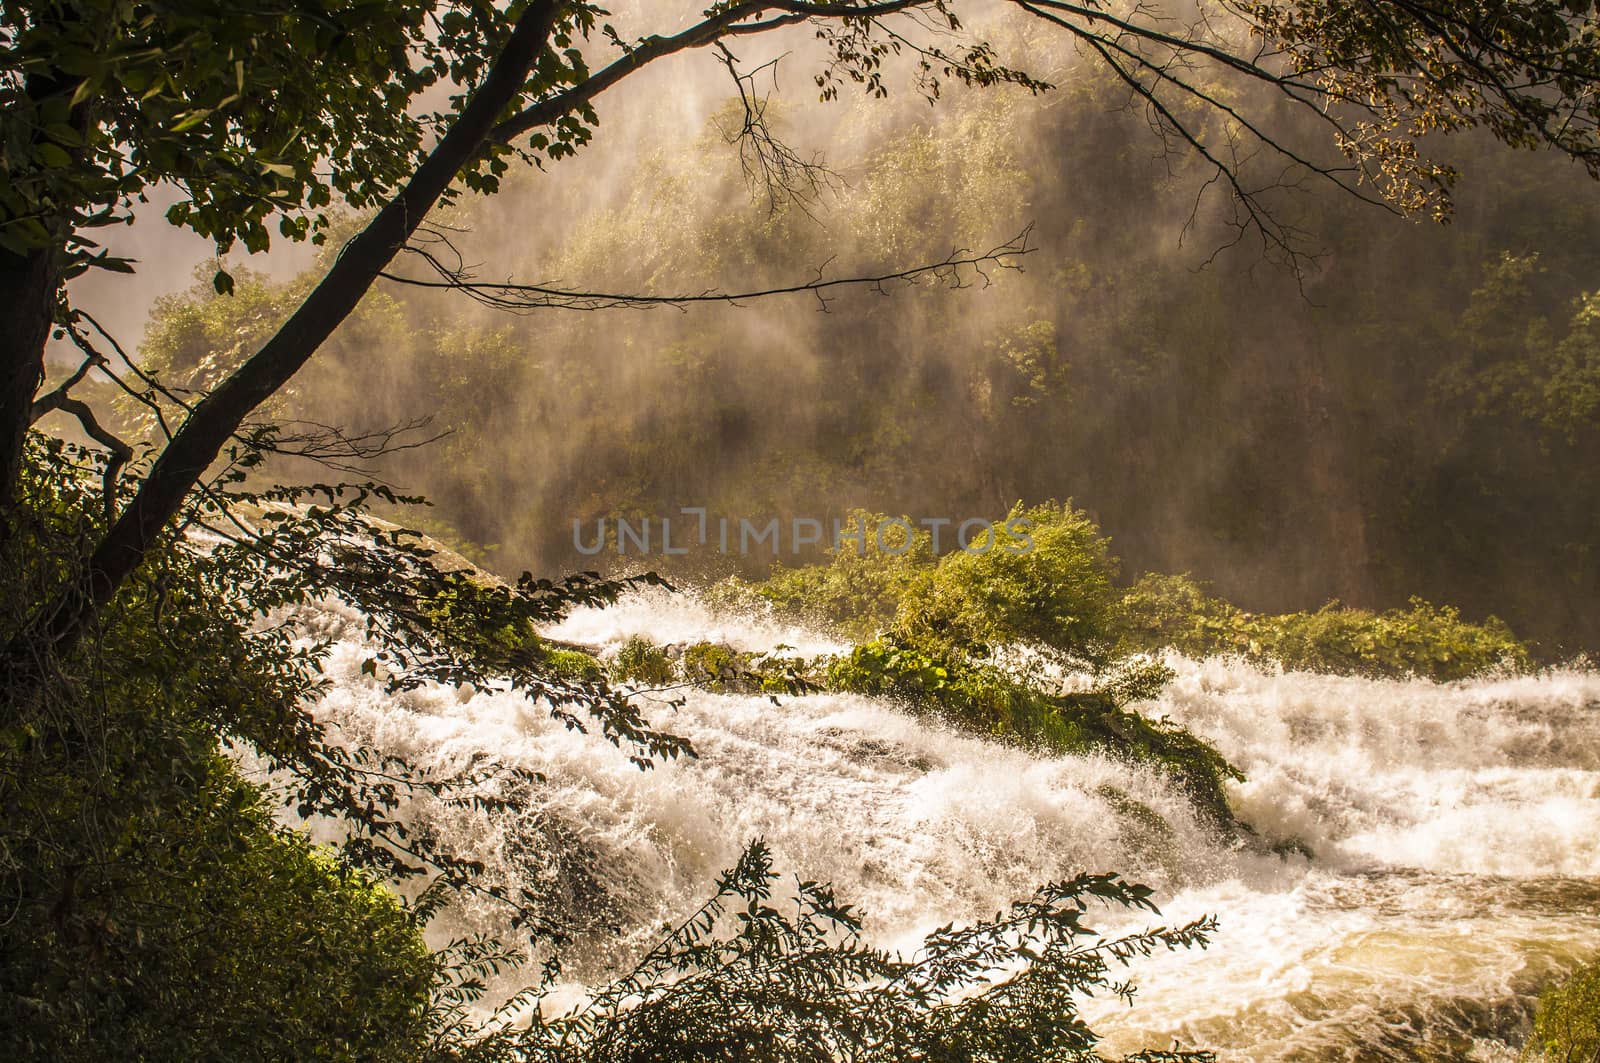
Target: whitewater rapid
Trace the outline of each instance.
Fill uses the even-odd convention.
[[[682,707],[656,702],[653,721],[691,740],[699,755],[642,772],[604,741],[566,730],[539,706],[509,695],[431,687],[391,697],[359,669],[367,654],[356,616],[331,606],[316,621],[337,642],[327,669],[336,681],[316,712],[345,733],[425,763],[454,763],[481,751],[541,773],[545,782],[515,795],[517,812],[493,818],[418,806],[412,816],[453,837],[503,879],[532,888],[552,916],[575,933],[564,954],[572,978],[599,979],[709,894],[713,879],[753,837],[764,838],[785,870],[828,882],[864,911],[875,943],[910,951],[936,925],[985,917],[1044,882],[1082,871],[1114,871],[1154,887],[1166,923],[1217,914],[1222,927],[1210,949],[1162,955],[1135,965],[1136,1007],[1093,1001],[1085,1010],[1113,1052],[1183,1043],[1238,1060],[1512,1059],[1533,995],[1549,977],[1600,953],[1600,672],[1578,667],[1446,685],[1265,672],[1238,660],[1169,658],[1177,678],[1142,713],[1168,717],[1215,743],[1249,778],[1229,793],[1236,812],[1259,833],[1253,841],[1219,839],[1160,775],[1108,757],[1050,758],[986,742],[872,698],[827,693],[779,699],[682,691]],[[663,645],[705,641],[809,655],[845,649],[825,636],[758,617],[718,614],[690,595],[636,594],[609,609],[581,609],[548,635],[609,650],[636,634]],[[495,930],[493,905],[468,903],[457,919]],[[1107,914],[1101,930],[1149,924]]]

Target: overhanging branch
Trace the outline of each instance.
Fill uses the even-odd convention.
[[[404,250],[426,262],[439,279],[419,279],[383,271],[380,276],[392,282],[413,287],[456,290],[493,309],[516,313],[547,309],[590,311],[613,309],[646,309],[662,306],[685,310],[693,304],[712,303],[739,305],[752,300],[798,294],[815,295],[820,310],[828,311],[829,291],[857,286],[886,295],[891,284],[932,280],[954,289],[990,284],[988,269],[1022,271],[1015,259],[1033,253],[1031,224],[1010,240],[981,253],[959,248],[940,261],[883,273],[828,277],[825,262],[813,280],[735,292],[708,289],[685,294],[659,294],[600,292],[542,284],[474,281],[464,267],[447,263],[429,248],[410,245]]]
[[[91,354],[71,377],[55,390],[35,401],[31,413],[31,423],[35,423],[49,413],[59,411],[70,415],[76,419],[87,436],[108,451],[107,463],[102,473],[102,496],[105,515],[108,521],[115,515],[118,482],[122,470],[133,457],[132,448],[99,422],[91,407],[81,400],[72,397],[67,393],[73,385],[81,381],[90,369],[105,361],[97,355]]]

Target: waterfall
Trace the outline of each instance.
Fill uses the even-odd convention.
[[[838,693],[779,698],[683,691],[681,707],[659,700],[654,722],[691,740],[700,756],[641,771],[601,739],[567,730],[539,706],[509,695],[433,687],[392,696],[362,673],[358,617],[330,606],[316,620],[337,642],[328,667],[336,683],[316,711],[348,734],[430,765],[485,751],[544,777],[517,797],[515,814],[490,818],[419,807],[413,813],[431,829],[449,832],[497,875],[529,887],[574,937],[563,953],[569,978],[600,979],[710,892],[712,880],[752,837],[764,837],[785,869],[826,881],[863,910],[874,942],[909,951],[931,927],[987,916],[1044,881],[1083,871],[1114,871],[1152,886],[1169,924],[1214,912],[1222,928],[1209,950],[1172,953],[1135,964],[1136,1007],[1096,1000],[1085,1011],[1116,1052],[1180,1042],[1238,1060],[1509,1058],[1534,994],[1549,977],[1600,952],[1600,675],[1581,666],[1444,685],[1269,672],[1236,659],[1168,659],[1177,677],[1142,713],[1169,717],[1217,745],[1249,778],[1229,795],[1256,837],[1219,838],[1159,772],[1104,756],[1054,758],[988,742],[882,700]],[[719,615],[692,596],[649,593],[574,614],[550,636],[609,648],[636,634],[661,644],[714,640],[748,651],[785,645],[804,655],[843,649],[825,636],[758,617]],[[493,929],[494,905],[468,900],[453,918]],[[1096,927],[1108,932],[1150,922],[1107,912]]]

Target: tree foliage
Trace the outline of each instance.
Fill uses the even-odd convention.
[[[14,201],[4,205],[5,269],[24,288],[11,316],[17,338],[2,354],[7,398],[0,406],[0,501],[8,504],[40,379],[45,326],[77,322],[58,297],[66,274],[83,265],[81,228],[114,218],[152,180],[174,180],[192,191],[171,217],[229,244],[241,234],[252,249],[266,246],[265,218],[278,214],[284,235],[298,238],[327,219],[306,220],[337,192],[355,206],[383,204],[282,329],[197,406],[92,556],[85,580],[53,606],[50,638],[69,641],[120,586],[239,425],[300,369],[399,252],[409,248],[453,285],[471,289],[470,278],[414,243],[426,215],[457,183],[493,192],[510,156],[558,158],[591,138],[593,99],[649,64],[686,50],[721,44],[737,84],[747,83],[725,41],[809,23],[828,57],[815,80],[825,100],[852,82],[874,97],[887,93],[886,72],[901,59],[916,90],[934,100],[948,83],[1048,89],[965,29],[952,0],[724,3],[676,33],[630,36],[599,20],[592,5],[545,0],[507,7],[453,2],[382,8],[373,26],[351,33],[339,19],[367,19],[369,4],[340,4],[315,28],[292,6],[216,27],[185,5],[17,3],[4,8],[7,175]],[[1370,183],[1404,210],[1449,188],[1449,171],[1420,160],[1414,140],[1428,130],[1482,127],[1507,144],[1545,144],[1594,166],[1596,114],[1588,92],[1597,52],[1592,3],[1472,4],[1440,10],[1388,3],[1223,4],[1239,21],[1216,20],[1208,9],[1178,23],[1141,4],[1124,14],[1049,0],[1017,1],[1017,9],[1056,28],[1106,66],[1146,111],[1157,133],[1203,156],[1239,211],[1237,228],[1295,262],[1296,240],[1241,170],[1251,145],[1358,192]],[[1207,81],[1207,73],[1259,87],[1324,118],[1350,165],[1337,168],[1278,138],[1228,102],[1232,90]],[[414,116],[405,109],[417,94],[446,79],[458,90],[445,110]],[[330,52],[337,86],[326,86],[304,66],[317,47]],[[584,47],[594,34],[620,55],[592,71]],[[289,89],[288,106],[266,112],[258,87]],[[248,79],[243,43],[263,52],[258,83]],[[764,120],[747,105],[747,134],[770,145]],[[788,155],[757,152],[765,179]],[[1204,130],[1205,118],[1221,119],[1219,134]]]
[[[220,16],[215,4],[71,0],[45,3],[6,3],[0,13],[6,51],[0,63],[8,142],[5,186],[0,198],[0,246],[16,252],[65,244],[64,278],[91,267],[129,269],[128,263],[95,252],[86,230],[127,221],[135,204],[159,188],[174,187],[182,193],[166,218],[215,241],[219,253],[241,241],[250,251],[264,250],[273,238],[325,240],[330,208],[363,210],[381,205],[423,160],[427,140],[442,134],[466,97],[479,86],[514,22],[514,12],[477,0],[391,3],[357,0],[310,4],[280,0]],[[417,106],[422,95],[443,84],[454,93],[450,107]],[[534,77],[538,85],[572,79],[576,72],[555,73],[555,56]],[[552,43],[563,48],[588,16],[577,12]],[[467,184],[482,184],[491,174],[473,169]],[[219,273],[219,289],[232,284]]]
[[[1111,583],[1116,567],[1098,527],[1081,511],[1053,502],[1024,508],[1019,502],[1006,517],[1003,527],[1026,527],[1027,542],[1001,542],[999,537],[950,552],[898,601],[895,628],[980,653],[1001,648],[1008,642],[1025,642],[1043,646],[1080,660],[1103,659],[1110,620]]]
[[[1389,678],[1420,676],[1443,682],[1530,666],[1529,651],[1504,624],[1492,617],[1482,624],[1466,623],[1452,606],[1438,607],[1414,597],[1407,608],[1373,612],[1329,603],[1317,611],[1277,615],[1252,614],[1209,594],[1206,588],[1187,577],[1147,574],[1128,590],[1120,605],[1121,645],[1125,650],[1147,651],[1171,648],[1190,655],[1232,654],[1288,669]]]
[[[547,666],[532,629],[576,603],[607,602],[628,586],[585,575],[564,582],[503,584],[439,564],[425,539],[360,515],[371,489],[324,487],[320,506],[299,491],[248,492],[227,477],[189,518],[104,619],[99,640],[34,662],[44,682],[6,687],[0,742],[0,888],[9,916],[0,927],[6,963],[1,1040],[21,1058],[186,1057],[220,1052],[241,1058],[402,1057],[428,1043],[429,1000],[441,962],[421,943],[420,928],[436,899],[405,910],[383,883],[426,875],[436,890],[488,888],[533,932],[551,932],[527,897],[476,884],[478,866],[407,824],[404,807],[420,793],[462,807],[495,808],[495,779],[517,774],[475,757],[431,773],[329,730],[313,716],[329,641],[296,607],[331,595],[361,608],[373,655],[367,666],[395,692],[428,681],[500,685],[539,698],[572,728],[596,727],[643,765],[690,751],[683,741],[650,728],[634,706],[600,680],[562,678]],[[82,560],[81,545],[104,524],[93,452],[38,438],[24,480],[26,514],[8,545],[3,624],[9,632],[26,623],[39,591]],[[319,849],[273,819],[274,807],[336,825],[337,848]],[[252,782],[226,752],[255,767]]]
[[[526,1024],[514,1020],[464,1056],[468,1060],[524,1059],[563,1063],[632,1063],[636,1061],[835,1061],[971,1060],[975,1063],[1099,1063],[1098,1037],[1077,1014],[1083,997],[1099,993],[1132,1000],[1133,988],[1115,969],[1156,951],[1204,946],[1216,926],[1213,919],[1101,937],[1084,922],[1091,905],[1154,912],[1148,889],[1109,875],[1086,875],[1046,886],[987,921],[935,930],[910,959],[888,954],[861,941],[861,916],[821,882],[799,881],[784,891],[767,847],[757,841],[719,879],[715,895],[653,947],[628,974],[602,988],[571,1013],[538,1016]],[[1196,1063],[1213,1058],[1209,1052],[1144,1051],[1125,1058],[1131,1063]],[[540,1001],[536,990],[518,1005]]]
[[[1551,985],[1540,996],[1531,1035],[1522,1057],[1532,1063],[1579,1063],[1600,1058],[1600,966],[1591,962]]]

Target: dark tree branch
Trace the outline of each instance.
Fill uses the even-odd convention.
[[[747,73],[741,71],[738,59],[722,40],[716,43],[719,60],[727,70],[738,92],[742,121],[738,129],[724,129],[718,121],[718,130],[729,143],[737,145],[741,169],[748,184],[764,193],[770,214],[776,214],[784,202],[792,203],[810,217],[810,204],[827,188],[840,186],[842,179],[822,163],[820,155],[806,160],[773,133],[768,118],[770,96],[759,91],[754,83],[761,73],[770,72],[775,87],[779,59],[775,58]]]
[[[44,414],[60,407],[61,401],[67,398],[68,392],[85,378],[91,369],[104,366],[106,359],[97,352],[90,350],[81,364],[65,381],[50,393],[35,400],[30,419],[30,424],[36,423]]]
[[[352,433],[341,427],[308,420],[296,420],[244,426],[258,429],[247,442],[251,447],[266,453],[309,460],[331,470],[375,478],[374,469],[367,464],[387,455],[426,447],[451,435],[450,430],[427,433],[432,417],[421,417],[369,431]]]
[[[51,412],[58,411],[70,414],[77,420],[87,436],[110,452],[102,477],[102,495],[105,515],[109,524],[115,513],[117,488],[121,471],[134,455],[131,447],[99,423],[91,407],[87,403],[69,396],[70,389],[82,381],[93,368],[105,369],[108,360],[70,323],[65,329],[85,356],[79,367],[58,387],[33,402],[29,424],[34,424]]]
[[[69,414],[77,420],[87,436],[110,452],[102,476],[102,490],[105,515],[109,522],[115,515],[117,488],[121,471],[133,456],[132,448],[100,424],[90,406],[81,400],[71,397],[67,392],[66,384],[34,402],[32,414],[33,423],[51,412],[58,411]],[[82,369],[74,376],[80,379],[86,369]],[[94,364],[91,360],[85,362],[85,367]]]
[[[409,181],[344,249],[328,273],[279,331],[265,345],[196,406],[90,558],[81,581],[65,592],[66,600],[48,604],[41,614],[44,631],[26,632],[20,638],[40,638],[60,648],[70,646],[144,558],[146,552],[245,418],[289,380],[349,313],[465,166],[476,158],[500,115],[517,99],[564,6],[561,0],[538,0],[527,8],[478,90]],[[23,656],[20,645],[6,655],[15,661]]]
[[[443,262],[439,255],[423,247],[409,246],[404,250],[424,260],[440,279],[430,280],[406,277],[385,271],[379,275],[389,281],[415,287],[459,290],[489,308],[521,314],[543,309],[591,311],[610,309],[646,309],[662,305],[682,310],[697,302],[739,305],[750,300],[803,293],[816,296],[823,311],[829,309],[826,293],[836,288],[863,287],[885,294],[890,283],[933,279],[954,288],[967,288],[975,282],[986,285],[991,281],[984,267],[1021,271],[1022,267],[1010,259],[1033,253],[1031,225],[1009,241],[978,254],[961,248],[937,262],[885,273],[827,278],[825,262],[811,281],[737,292],[708,289],[695,293],[667,295],[609,293],[531,284],[476,282],[464,267]]]
[[[111,347],[121,361],[145,386],[145,392],[135,391],[105,364],[101,368],[125,393],[151,410],[167,442],[173,440],[174,432],[155,396],[160,395],[188,414],[193,412],[193,404],[140,367],[113,335],[106,330],[89,311],[74,307],[72,312],[74,316],[87,322]],[[87,341],[75,336],[74,339],[82,349]]]
[[[728,7],[675,35],[647,37],[630,48],[626,54],[581,83],[538,102],[496,126],[490,138],[504,144],[533,129],[547,125],[583,105],[648,64],[674,54],[710,45],[727,36],[761,32],[815,18],[871,19],[889,15],[927,4],[927,0],[894,0],[856,5],[795,2],[791,0],[751,0]],[[739,27],[739,23],[758,18],[769,11],[785,12],[783,16]]]

